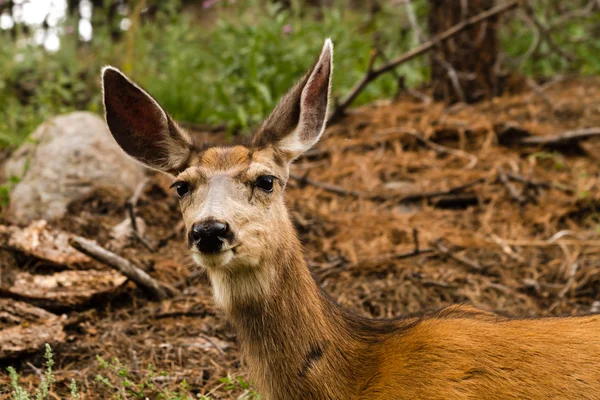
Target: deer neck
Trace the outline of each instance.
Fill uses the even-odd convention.
[[[355,353],[358,345],[352,338],[342,312],[321,291],[313,279],[303,258],[302,247],[289,222],[291,233],[270,258],[263,261],[260,266],[237,271],[235,276],[209,273],[213,286],[217,305],[222,308],[237,333],[243,358],[247,365],[252,379],[261,393],[267,394],[267,398],[320,398],[331,390],[331,396],[325,398],[337,398],[346,391],[348,387],[335,388],[335,376],[348,375],[352,380],[355,369],[347,362],[348,356]],[[340,382],[348,382],[345,378]]]

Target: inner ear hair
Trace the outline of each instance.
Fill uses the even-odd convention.
[[[192,140],[173,120],[163,109],[153,97],[114,67],[105,67],[102,71],[103,96],[105,109],[105,116],[109,130],[120,147],[130,156],[147,167],[171,174],[175,174],[184,169],[188,162],[193,148]]]

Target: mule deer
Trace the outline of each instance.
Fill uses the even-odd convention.
[[[325,128],[332,72],[333,45],[327,40],[317,61],[309,71],[283,98],[246,146],[196,148],[190,139],[152,97],[116,69],[107,66],[103,71],[104,101],[108,126],[117,143],[132,157],[147,166],[173,176],[187,232],[187,241],[195,263],[206,270],[212,284],[215,302],[237,331],[243,357],[258,391],[267,399],[500,399],[600,398],[600,316],[570,318],[508,319],[467,306],[454,306],[422,317],[391,320],[369,320],[341,310],[314,282],[304,261],[301,246],[285,206],[283,195],[292,161],[318,141]]]

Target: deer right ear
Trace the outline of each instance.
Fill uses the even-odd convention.
[[[130,80],[116,68],[106,66],[102,71],[102,78],[103,96],[106,121],[112,135],[123,150],[129,155],[146,166],[167,173],[176,174],[186,168],[192,147],[192,142],[189,136],[177,126],[169,116],[149,94]]]
[[[328,38],[324,44],[319,57],[314,65],[308,72],[280,101],[271,114],[265,121],[252,140],[252,144],[257,147],[262,147],[270,145],[283,151],[291,161],[314,145],[322,135],[326,125],[333,65],[333,42]]]

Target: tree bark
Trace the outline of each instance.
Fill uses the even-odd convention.
[[[451,104],[461,101],[471,103],[490,98],[500,94],[500,87],[496,73],[496,66],[498,59],[498,47],[497,27],[499,17],[496,16],[468,28],[462,32],[442,42],[435,47],[431,59],[431,79],[433,90],[433,95],[436,100],[444,100]],[[495,0],[429,0],[429,34],[433,36],[448,29],[466,19],[494,7]]]

